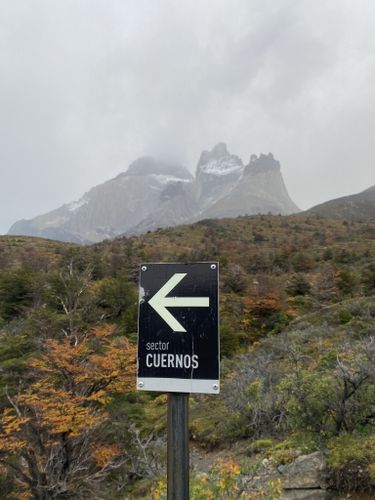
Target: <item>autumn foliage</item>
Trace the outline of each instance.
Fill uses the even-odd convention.
[[[244,300],[244,316],[242,322],[242,327],[251,333],[250,337],[254,340],[272,331],[277,332],[288,323],[294,312],[284,301],[276,290],[270,290],[264,293],[249,294]]]
[[[0,236],[0,498],[31,496],[35,499],[122,499],[151,496],[151,490],[163,476],[165,444],[165,399],[142,392],[121,395],[133,387],[135,348],[124,339],[136,340],[138,263],[142,262],[220,261],[220,323],[221,349],[224,365],[220,397],[191,397],[190,420],[192,438],[201,447],[224,447],[234,440],[253,439],[271,445],[253,453],[263,453],[277,462],[296,458],[296,450],[308,453],[322,447],[327,450],[334,472],[332,488],[375,489],[375,456],[370,445],[375,440],[375,373],[373,369],[375,318],[375,225],[373,221],[357,222],[321,219],[303,214],[287,217],[264,215],[219,220],[209,219],[190,225],[164,229],[134,237],[119,238],[96,245],[83,246],[18,236]],[[207,489],[213,498],[219,498],[216,488],[227,472],[223,467],[216,477],[214,471],[192,483],[191,497],[203,498]],[[269,498],[277,498],[277,485],[270,485]],[[245,466],[233,484],[249,474]]]
[[[63,340],[47,339],[43,354],[29,363],[33,381],[27,390],[14,397],[8,396],[10,406],[3,411],[0,420],[0,462],[14,470],[19,487],[19,494],[39,499],[68,498],[77,489],[90,491],[93,485],[121,463],[121,449],[117,443],[110,443],[102,441],[100,431],[107,418],[107,414],[103,407],[114,393],[133,390],[135,371],[135,347],[124,338],[115,338],[113,327],[107,325],[95,328],[79,337],[67,337]]]

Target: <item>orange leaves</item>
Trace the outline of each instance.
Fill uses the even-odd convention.
[[[113,393],[133,390],[135,377],[136,359],[135,347],[127,339],[114,337],[114,328],[108,325],[95,328],[79,337],[69,335],[62,342],[51,338],[45,342],[44,354],[29,363],[35,380],[27,390],[12,399],[8,397],[12,408],[5,409],[0,416],[0,462],[20,455],[25,459],[18,464],[20,472],[18,478],[22,487],[30,488],[34,481],[38,484],[49,482],[57,488],[55,479],[56,467],[60,468],[59,481],[72,481],[71,487],[74,492],[74,481],[83,481],[82,471],[87,471],[87,477],[100,471],[100,474],[116,466],[121,451],[120,447],[102,442],[99,428],[106,420],[108,416],[103,406],[110,400]],[[28,475],[31,466],[34,475]]]
[[[50,434],[67,433],[73,436],[102,422],[105,414],[97,411],[97,404],[103,405],[110,400],[110,394],[116,392],[125,392],[131,390],[135,374],[135,347],[125,339],[112,339],[113,327],[107,325],[101,328],[97,327],[83,337],[79,343],[49,339],[46,343],[45,353],[39,359],[33,359],[30,363],[37,376],[37,380],[27,392],[18,397],[18,404],[24,407],[31,408],[40,426],[48,426]]]
[[[112,338],[114,328],[108,324],[103,327],[97,327],[88,333],[79,341],[69,339],[63,342],[51,339],[46,342],[45,352],[40,358],[32,360],[31,365],[42,377],[53,377],[56,382],[71,393],[78,396],[86,397],[90,400],[105,402],[108,398],[108,393],[132,391],[135,376],[136,358],[136,347],[124,338]]]
[[[244,312],[248,314],[254,314],[258,316],[265,315],[270,312],[279,311],[284,309],[283,303],[279,295],[276,291],[271,291],[265,295],[254,297],[246,297],[244,304]]]
[[[271,332],[276,333],[282,330],[288,324],[290,320],[295,314],[293,310],[282,298],[278,290],[274,289],[270,289],[263,293],[257,292],[245,298],[243,308],[244,316],[241,321],[241,325],[244,330],[248,332],[252,341],[256,341],[261,336]]]
[[[56,388],[47,381],[33,385],[29,392],[18,397],[17,403],[22,407],[32,409],[34,416],[33,422],[45,430],[52,436],[56,434],[63,433],[73,436],[77,436],[83,431],[92,427],[100,423],[104,419],[103,415],[95,414],[90,407],[86,405],[86,398],[74,396],[65,390]]]
[[[27,418],[17,418],[13,413],[12,415],[10,409],[5,409],[3,414],[2,423],[3,423],[4,435],[11,435],[19,431],[22,425],[29,421],[29,419]]]
[[[16,415],[9,409],[5,409],[2,416],[1,423],[2,430],[0,433],[0,451],[13,454],[16,453],[26,445],[26,442],[19,436],[22,428],[29,420],[28,418],[20,417]]]
[[[120,448],[116,445],[105,445],[107,446],[102,446],[96,449],[93,453],[93,457],[98,467],[103,468],[109,465],[114,459],[118,458],[121,453]]]

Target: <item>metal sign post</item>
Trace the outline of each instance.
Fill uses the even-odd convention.
[[[218,285],[218,262],[205,262],[203,263],[174,263],[142,264],[140,268],[138,358],[137,383],[138,390],[148,390],[168,393],[168,500],[188,500],[189,496],[188,404],[189,393],[219,394],[219,344]]]

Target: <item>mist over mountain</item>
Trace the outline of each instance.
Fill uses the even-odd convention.
[[[288,214],[299,212],[298,208],[290,198],[284,183],[280,169],[280,164],[271,154],[252,155],[248,164],[244,165],[239,157],[228,152],[225,143],[219,143],[210,151],[203,151],[197,165],[195,177],[183,166],[160,161],[150,156],[141,157],[132,163],[127,171],[87,192],[78,200],[62,206],[52,211],[29,220],[21,220],[12,225],[8,234],[40,236],[63,241],[86,243],[98,242],[125,234],[139,234],[161,227],[174,226],[179,224],[197,221],[206,218],[218,218],[261,213]]]

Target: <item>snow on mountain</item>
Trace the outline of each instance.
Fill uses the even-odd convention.
[[[280,169],[280,164],[270,152],[268,155],[262,154],[258,157],[254,155],[251,156],[249,164],[244,168],[242,176],[233,188],[224,196],[208,207],[200,216],[206,218],[235,217],[241,215],[249,215],[261,213],[272,213],[285,215],[298,212],[299,210],[289,196],[282,177]]]
[[[66,241],[86,243],[96,242],[126,234],[137,234],[163,227],[192,222],[203,218],[233,216],[263,212],[284,213],[291,213],[299,210],[290,199],[281,176],[280,165],[271,155],[252,156],[249,164],[245,166],[239,157],[229,153],[225,144],[220,142],[210,151],[203,151],[198,162],[195,179],[187,169],[179,165],[162,162],[152,157],[146,156],[135,160],[126,171],[104,183],[93,188],[79,199],[47,213],[29,220],[18,221],[11,227],[8,234],[39,236]]]
[[[183,182],[190,182],[190,179],[176,177],[176,176],[169,175],[155,174],[151,174],[150,178],[155,180],[159,183],[165,185],[170,184],[168,183]]]
[[[243,169],[242,163],[239,163],[237,157],[233,157],[229,157],[219,158],[209,160],[208,162],[201,165],[200,170],[200,174],[212,175],[216,175],[221,176],[225,175],[242,173]]]
[[[74,201],[68,204],[67,209],[71,212],[73,212],[77,210],[83,206],[88,203],[88,199],[87,199],[84,197],[83,196],[80,200],[76,201]]]
[[[203,151],[197,166],[196,175],[196,198],[200,207],[200,211],[204,211],[208,207],[215,203],[221,198],[225,197],[234,187],[239,181],[243,173],[244,167],[241,159],[237,156],[229,153],[224,143],[219,143],[210,151]]]

